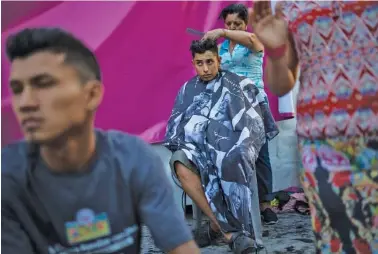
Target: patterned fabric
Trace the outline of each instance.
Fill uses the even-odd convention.
[[[301,138],[299,144],[305,171],[302,176],[303,186],[310,205],[313,227],[315,233],[317,248],[322,253],[346,253],[369,254],[378,253],[378,142],[367,143],[365,138],[350,138],[344,137],[322,140],[312,141],[308,139]]]
[[[185,84],[181,89],[177,97],[167,128],[165,144],[169,150],[174,151],[180,150],[184,152],[189,160],[193,162],[199,171],[207,199],[224,232],[244,231],[252,233],[251,216],[251,205],[252,195],[254,195],[251,178],[254,174],[256,160],[260,149],[266,140],[266,134],[272,137],[279,132],[275,129],[270,129],[269,125],[264,124],[263,118],[274,121],[272,115],[265,115],[270,112],[263,109],[268,106],[259,95],[258,89],[254,87],[251,80],[224,70],[214,81],[204,83],[196,76]]]
[[[316,138],[343,136],[376,136],[378,132],[378,7],[377,1],[289,1],[281,2],[284,13],[288,21],[290,30],[293,35],[300,64],[300,86],[297,106],[298,134],[303,137]]]
[[[236,44],[232,54],[230,54],[229,49],[230,40],[226,40],[219,46],[219,54],[221,58],[221,68],[237,74],[241,76],[247,77],[251,79],[260,90],[264,91],[263,74],[263,52],[254,52],[242,45]]]

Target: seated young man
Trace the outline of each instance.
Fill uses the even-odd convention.
[[[175,205],[172,187],[168,181],[161,161],[146,143],[135,137],[115,131],[106,132],[93,129],[95,112],[102,100],[103,90],[98,63],[94,55],[82,42],[63,30],[51,28],[36,28],[23,30],[7,39],[7,54],[11,62],[10,85],[13,109],[24,133],[26,140],[10,145],[2,150],[2,201],[2,233],[1,246],[3,253],[13,254],[100,253],[140,253],[142,222],[149,228],[157,246],[169,253],[185,254],[200,253],[194,241],[182,213]]]
[[[180,181],[184,190],[198,206],[211,219],[206,232],[206,236],[200,235],[196,236],[197,243],[202,247],[209,245],[220,236],[224,236],[234,253],[254,253],[257,247],[252,237],[251,199],[257,197],[257,193],[253,193],[252,182],[256,159],[267,135],[273,136],[277,130],[265,124],[265,120],[273,119],[265,103],[259,96],[258,89],[253,85],[251,80],[226,71],[219,70],[220,61],[217,45],[215,41],[209,39],[198,41],[193,41],[190,48],[193,56],[193,63],[197,75],[183,85],[177,96],[171,116],[168,122],[166,137],[166,145],[173,153],[170,163],[174,174]]]

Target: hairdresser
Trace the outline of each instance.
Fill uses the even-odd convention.
[[[217,39],[221,37],[225,38],[224,42],[219,45],[219,54],[221,58],[221,68],[249,78],[253,81],[268,105],[268,98],[264,90],[263,73],[263,67],[264,47],[253,33],[247,32],[248,17],[249,15],[246,6],[242,4],[231,4],[221,11],[219,18],[223,19],[225,28],[223,29],[217,29],[210,31],[205,34],[204,39],[208,38]],[[268,141],[274,138],[278,134],[278,130],[273,119],[269,120],[269,126],[274,126],[277,130],[273,136],[267,136],[267,141],[261,149],[256,163],[261,215],[265,224],[274,224],[278,221],[278,217],[271,208],[270,203],[273,198],[272,191],[272,169],[269,156]]]

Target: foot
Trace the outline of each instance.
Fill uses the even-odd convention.
[[[198,246],[201,248],[209,246],[215,244],[222,239],[223,236],[221,232],[220,231],[218,232],[212,229],[209,222],[208,222],[204,224],[194,233],[194,238]]]
[[[255,245],[255,243],[253,239],[247,236],[240,232],[236,233],[233,233],[230,241],[229,246],[233,253],[236,254],[249,254],[256,253],[258,250]]]
[[[277,223],[278,219],[278,218],[276,214],[272,209],[268,208],[266,208],[261,212],[261,216],[264,223],[268,225],[272,225]]]

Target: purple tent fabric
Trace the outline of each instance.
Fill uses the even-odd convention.
[[[104,79],[105,93],[104,100],[97,113],[96,126],[105,129],[118,129],[139,135],[147,141],[152,142],[161,141],[164,135],[166,123],[171,111],[176,94],[183,83],[193,76],[193,69],[191,65],[189,47],[191,41],[197,37],[187,34],[185,30],[189,27],[203,31],[223,26],[221,22],[216,20],[221,9],[232,2],[193,2],[189,1],[179,2],[70,2],[58,2],[54,5],[49,2],[39,2],[38,5],[29,6],[29,13],[20,13],[13,22],[8,14],[7,21],[8,27],[2,28],[2,49],[4,53],[5,39],[9,34],[26,27],[49,26],[58,26],[70,31],[84,41],[95,51],[100,63]],[[2,54],[2,146],[21,137],[20,132],[11,108],[7,85],[9,74],[9,64],[4,54]],[[3,9],[2,13],[11,13],[18,9],[23,9],[26,2],[15,2]],[[273,114],[278,121],[277,97],[271,97],[270,102]]]
[[[46,1],[2,1],[1,6],[3,9],[1,26],[3,31],[10,28],[20,24],[56,6],[62,2],[60,1],[50,1],[52,2]]]

